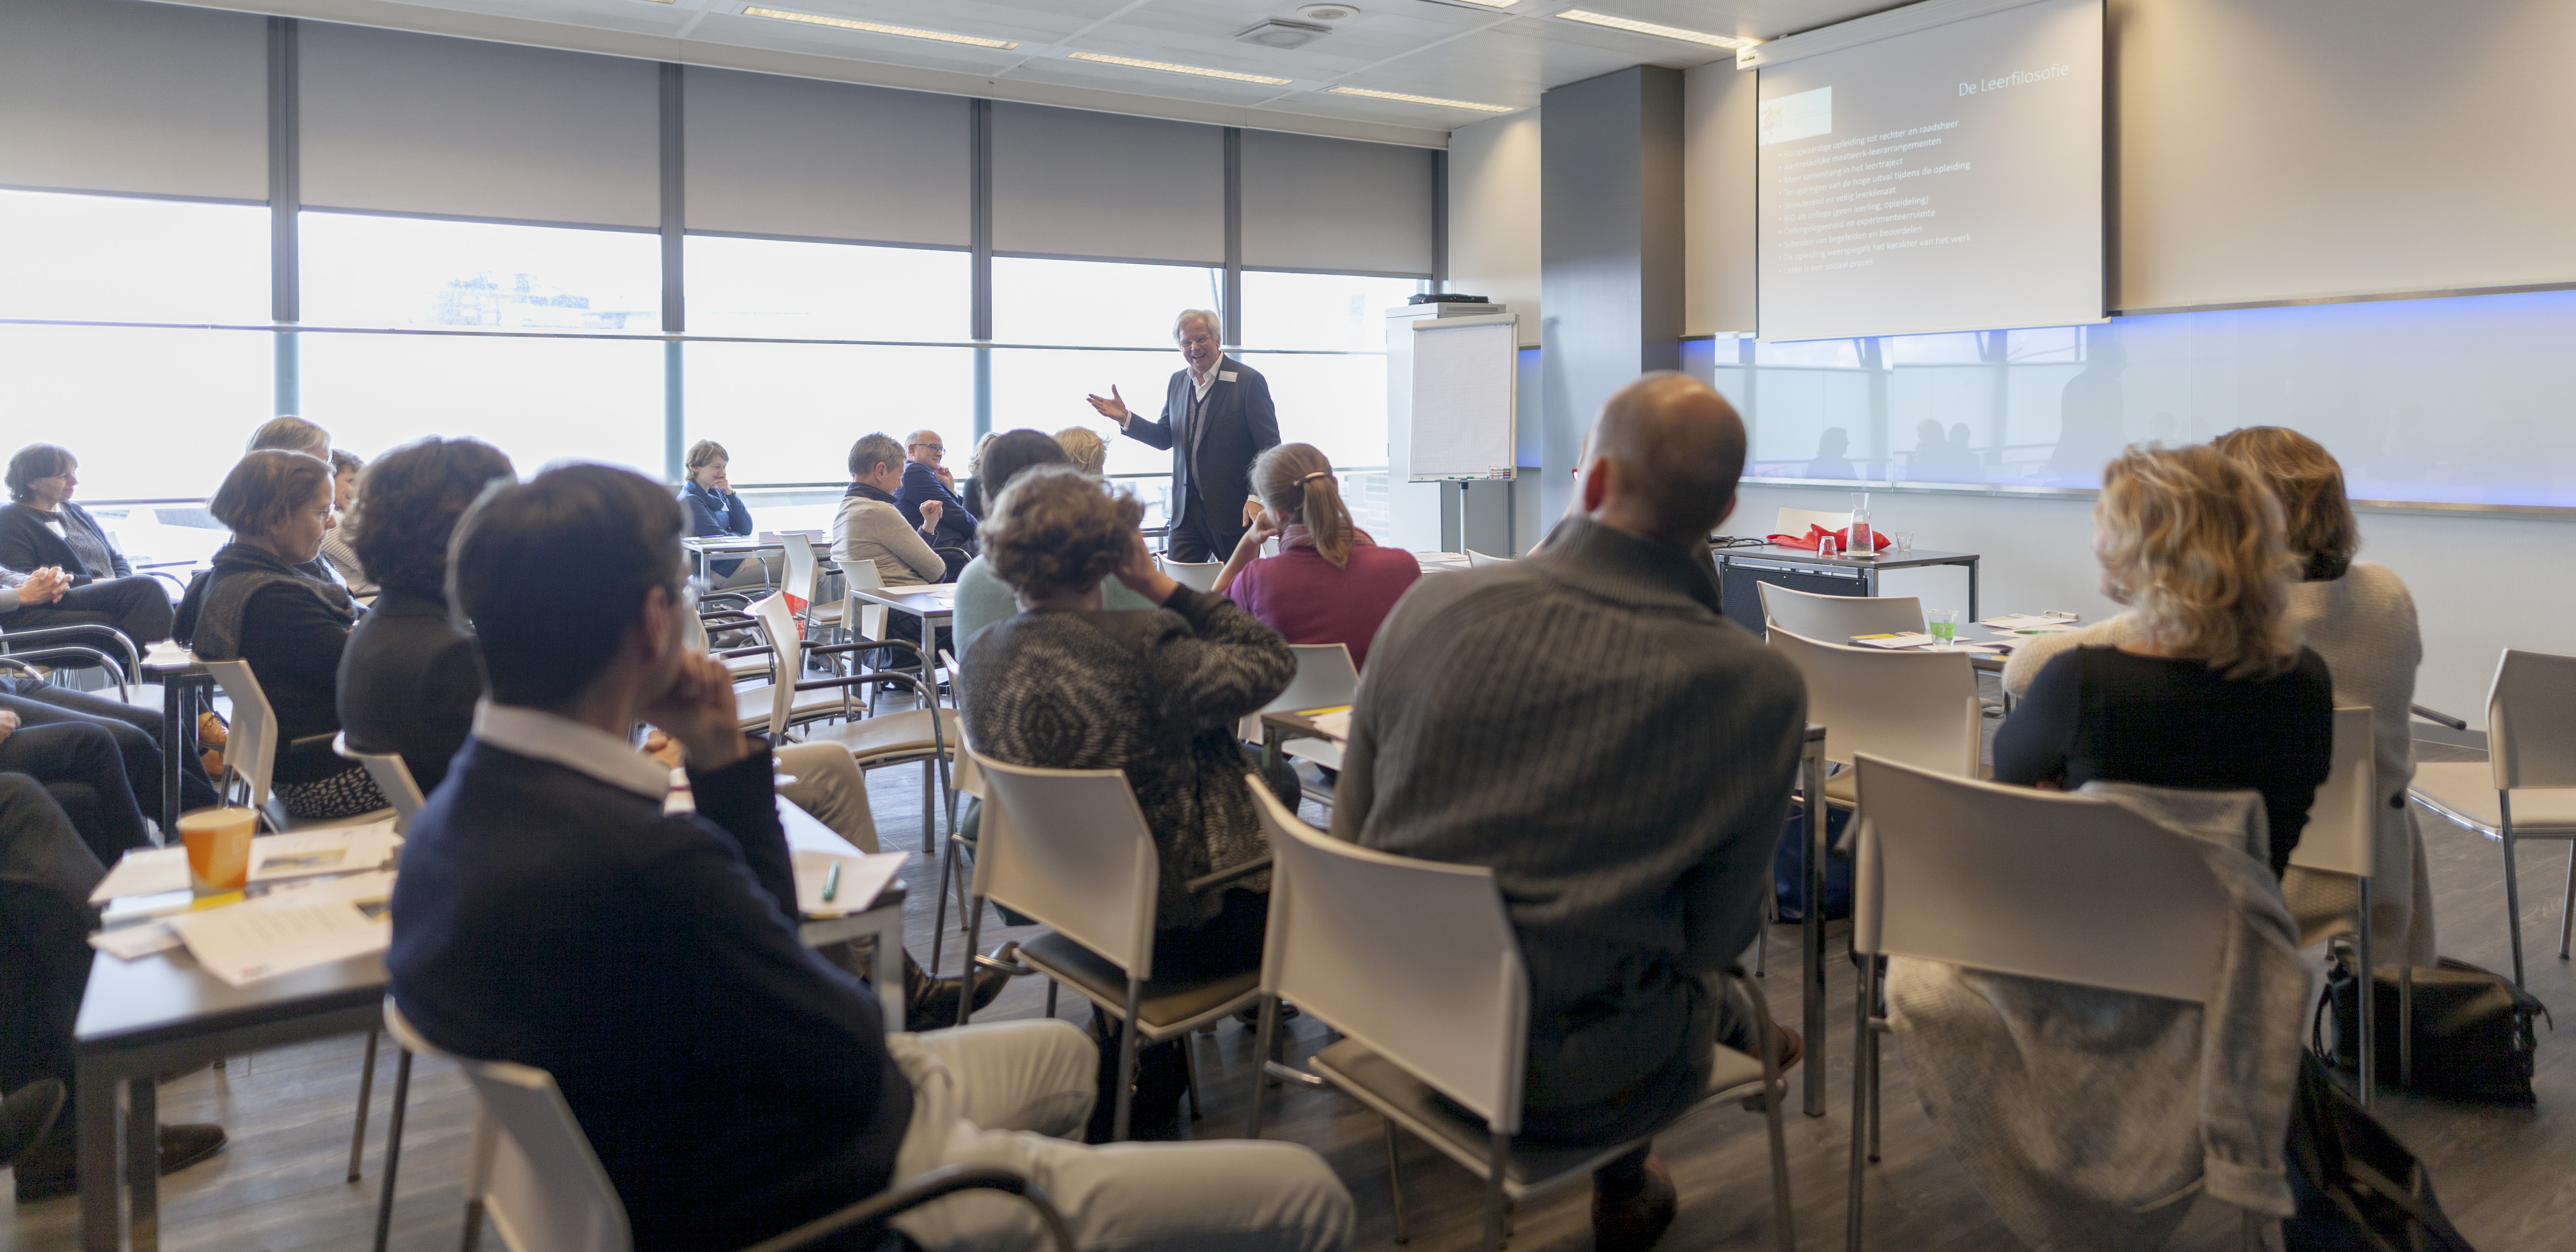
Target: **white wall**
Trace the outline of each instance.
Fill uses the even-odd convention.
[[[2415,700],[2483,727],[2489,683],[2503,647],[2576,655],[2576,597],[2569,593],[2556,552],[2568,542],[2570,528],[2563,522],[2484,515],[2439,516],[2364,511],[2360,518],[2365,544],[2359,558],[2384,564],[2406,581],[2416,602],[2425,649]],[[1889,533],[1912,530],[1917,548],[1980,553],[1980,610],[1986,615],[2064,608],[2094,620],[2120,609],[2098,591],[2089,500],[1881,491],[1872,494],[1874,524]],[[1849,508],[1849,493],[1838,488],[1746,487],[1735,514],[1721,529],[1730,534],[1767,534],[1781,507],[1833,510]],[[1888,594],[1921,595],[1927,609],[1967,608],[1964,576],[1946,569],[1890,572],[1882,587]]]
[[[1518,314],[1522,346],[1537,346],[1540,336],[1541,239],[1540,234],[1540,109],[1533,108],[1452,131],[1449,150],[1449,290],[1486,296]]]
[[[1684,74],[1685,335],[1721,335],[1755,330],[1755,256],[1754,144],[1757,105],[1755,73],[1736,70],[1730,60],[1695,67]]]

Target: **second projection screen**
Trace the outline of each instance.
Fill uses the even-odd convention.
[[[1764,340],[1798,340],[2079,324],[2103,321],[2103,0],[2039,0],[1983,15],[1793,60],[1758,71],[1758,334]]]

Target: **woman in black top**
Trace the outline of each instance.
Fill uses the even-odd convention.
[[[0,567],[23,575],[57,567],[63,576],[61,591],[49,591],[45,599],[22,597],[17,606],[0,615],[0,629],[19,630],[81,625],[111,626],[141,647],[169,636],[172,620],[169,599],[156,578],[137,576],[94,518],[70,499],[78,484],[76,458],[66,449],[52,444],[33,444],[19,450],[9,461],[5,479],[12,503],[0,508]]]
[[[2255,789],[2265,797],[2273,872],[2284,870],[2331,764],[2334,699],[2326,662],[2292,636],[2284,624],[2293,559],[2286,548],[2282,510],[2265,483],[2205,444],[2178,449],[2134,448],[2106,467],[2094,538],[2106,594],[2132,607],[2144,638],[2117,647],[2077,647],[2048,663],[1998,733],[1994,746],[1995,781],[2073,789],[2094,779],[2195,789]]]
[[[214,555],[210,573],[191,584],[176,627],[197,655],[208,660],[247,660],[275,716],[280,743],[271,782],[290,816],[314,820],[350,816],[385,806],[362,767],[336,756],[326,739],[341,728],[336,702],[339,666],[358,610],[345,585],[311,576],[323,536],[334,524],[331,464],[303,453],[265,450],[249,453],[235,466],[210,502],[210,512],[232,530],[233,540]]]

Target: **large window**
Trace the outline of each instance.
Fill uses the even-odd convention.
[[[658,478],[665,462],[661,344],[614,338],[308,333],[301,335],[303,415],[332,431],[334,442],[368,458],[424,435],[472,436],[493,443],[511,456],[523,476],[556,459],[571,458],[621,464]]]
[[[272,415],[273,335],[262,331],[0,324],[0,428],[8,441],[0,456],[30,441],[59,442],[80,459],[81,496],[91,499],[197,498],[210,494],[255,427]]]
[[[1190,308],[1216,310],[1222,307],[1223,271],[1197,266],[1133,264],[1004,257],[993,261],[994,337],[1002,343],[1120,347],[1169,347],[1173,342],[1173,321],[1179,311]]]
[[[1425,280],[1320,274],[1247,271],[1241,281],[1246,312],[1241,332],[1245,344],[1260,348],[1384,353],[1387,312],[1404,306],[1410,296],[1430,289]]]
[[[651,234],[306,211],[301,216],[302,323],[312,326],[607,333],[659,333],[661,308],[660,239]]]
[[[957,341],[970,337],[971,259],[966,252],[692,235],[685,242],[688,331],[694,335],[839,340]]]
[[[0,191],[0,304],[0,317],[92,321],[241,324],[265,324],[270,320],[269,213],[265,207],[87,195]]]
[[[735,483],[831,483],[846,480],[848,449],[860,435],[880,431],[902,441],[911,430],[936,429],[949,449],[948,464],[961,479],[975,438],[972,348],[692,342],[684,350],[687,439],[717,440],[729,453],[728,475]]]

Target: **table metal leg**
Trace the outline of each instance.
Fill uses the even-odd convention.
[[[133,1252],[157,1252],[157,1189],[159,1174],[157,1102],[157,1079],[148,1073],[132,1077],[128,1083],[124,1154],[130,1211],[129,1226]]]
[[[116,1117],[120,1080],[104,1072],[96,1062],[81,1060],[76,1077],[77,1156],[83,1252],[116,1252],[120,1242],[118,1121]]]
[[[1979,558],[1972,557],[1966,564],[1969,595],[1969,620],[1981,620],[1981,612],[1979,608]]]
[[[1825,795],[1825,748],[1821,738],[1810,738],[1802,754],[1802,783],[1804,790],[1805,873],[1802,918],[1802,996],[1806,1046],[1803,1112],[1813,1118],[1825,1114],[1826,989],[1825,924],[1821,908],[1825,877],[1823,859],[1827,855],[1829,816]]]
[[[183,722],[183,692],[188,685],[174,677],[165,677],[164,681],[163,782],[160,818],[162,839],[165,845],[177,839],[176,820],[180,810],[181,756],[188,738]]]
[[[906,1001],[907,991],[903,969],[904,923],[899,909],[889,911],[894,915],[878,922],[871,936],[873,943],[870,971],[870,981],[881,1005],[903,1005]],[[973,953],[968,952],[965,964],[970,986],[973,972]]]

